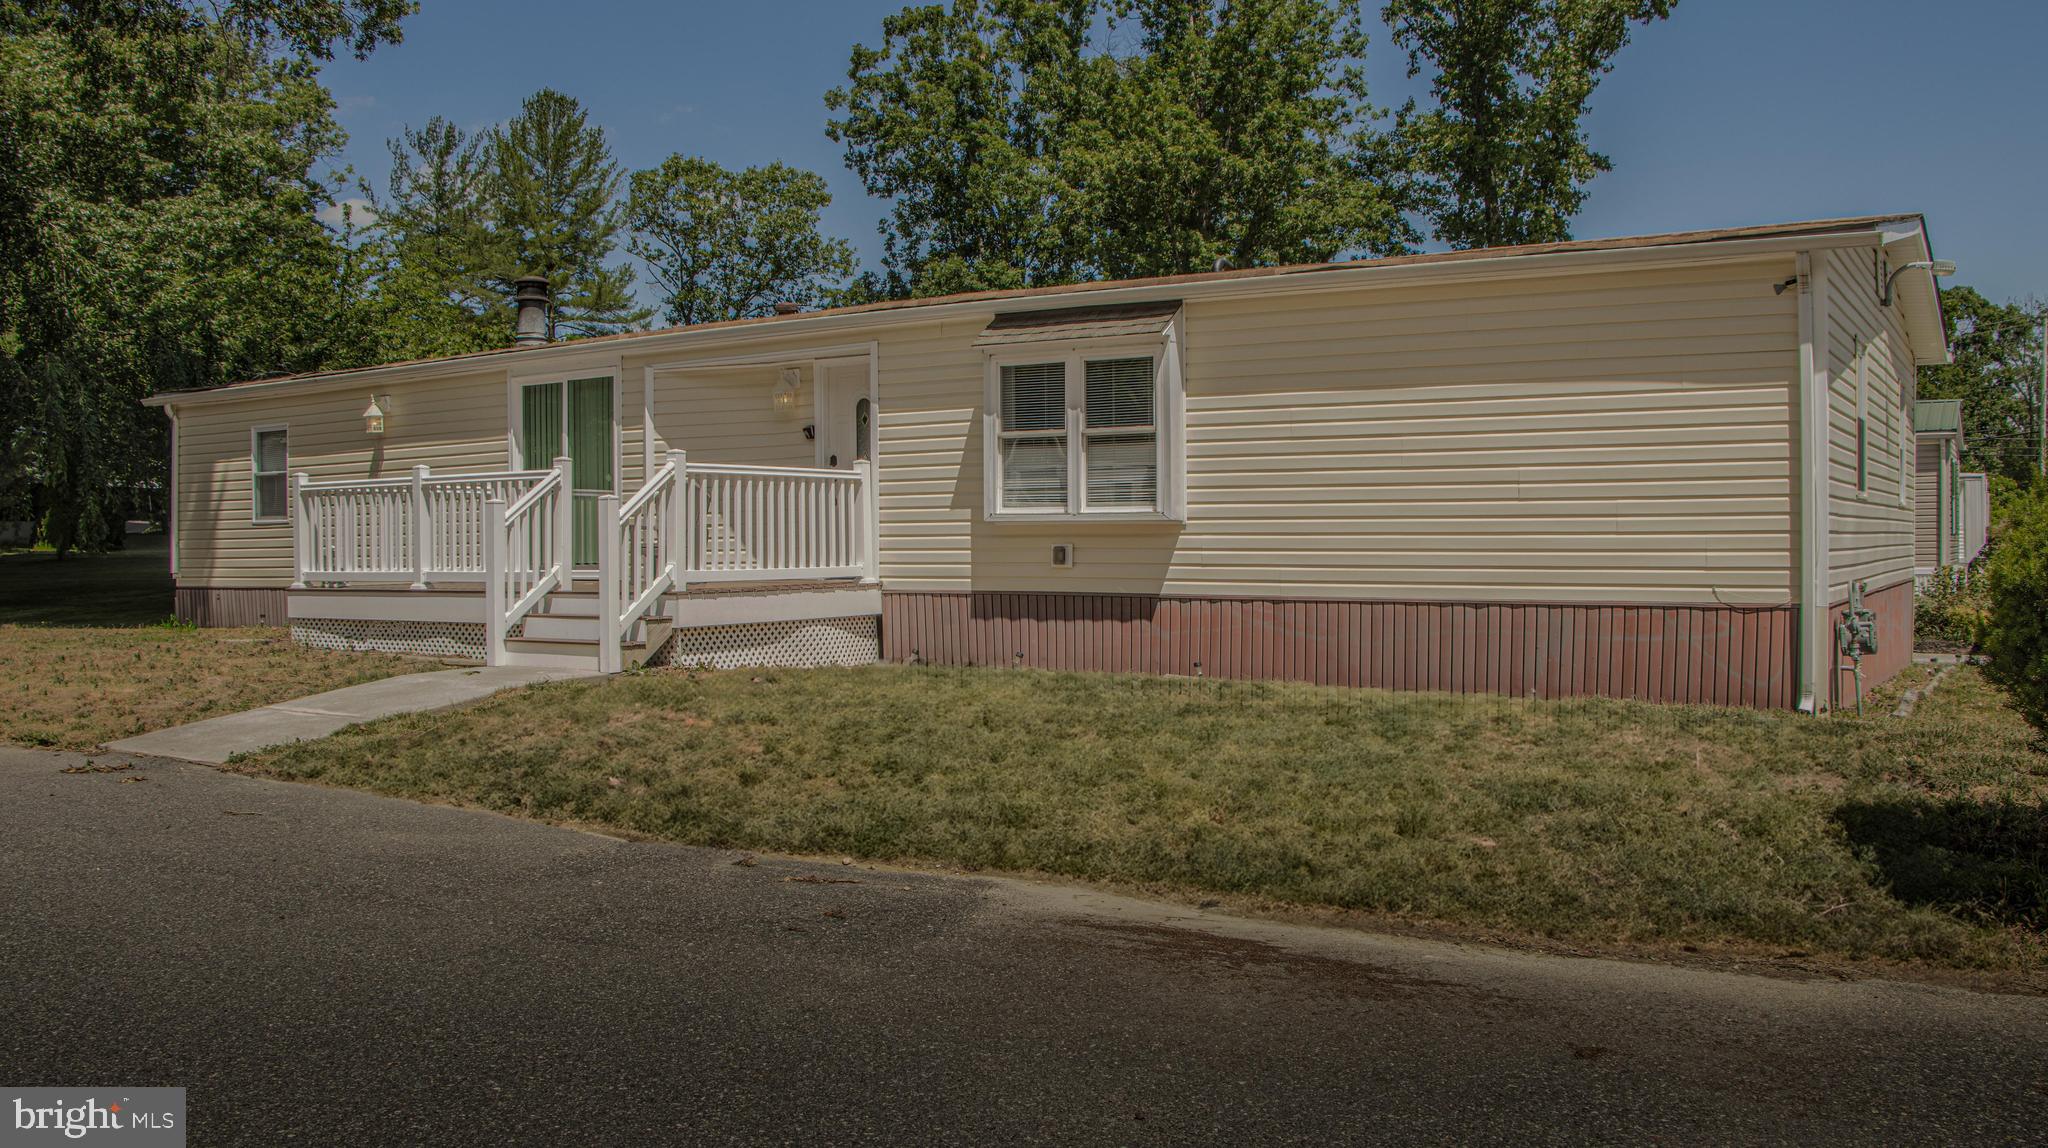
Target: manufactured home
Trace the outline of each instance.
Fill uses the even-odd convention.
[[[1913,415],[1916,444],[1915,574],[1922,582],[1946,567],[1966,565],[1965,482],[1962,466],[1962,413],[1960,400],[1920,400],[1915,403]]]
[[[1959,565],[1968,566],[1983,552],[1987,543],[1990,514],[1990,502],[1988,476],[1982,472],[1962,472],[1960,476],[1962,491],[1960,514],[1962,545],[1959,556]]]
[[[299,640],[535,664],[818,664],[874,661],[1139,672],[1548,697],[1594,695],[1826,710],[1847,694],[1854,660],[1868,683],[1894,673],[1910,656],[1916,517],[1915,368],[1948,360],[1925,222],[1907,215],[1583,241],[907,300],[550,344],[530,330],[546,293],[528,285],[520,343],[503,350],[152,396],[174,424],[173,562],[180,616],[202,624],[288,624]],[[1853,657],[1838,647],[1837,621],[1855,603],[1871,624]]]

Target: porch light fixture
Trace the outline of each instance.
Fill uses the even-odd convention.
[[[783,414],[795,413],[798,403],[798,397],[801,385],[801,370],[796,367],[781,368],[779,380],[772,397],[774,409]]]
[[[390,402],[389,395],[379,396],[373,395],[368,406],[363,413],[366,434],[373,436],[382,436],[385,432]]]
[[[1952,276],[1956,270],[1956,263],[1948,260],[1927,260],[1906,263],[1894,270],[1886,280],[1880,299],[1880,304],[1887,307],[1891,305],[1894,284],[1900,275],[1910,270],[1926,270],[1936,277]]]

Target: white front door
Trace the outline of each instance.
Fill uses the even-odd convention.
[[[873,438],[873,413],[869,393],[869,372],[865,360],[846,363],[821,364],[818,370],[818,389],[816,409],[816,462],[818,466],[844,470],[851,469],[855,461],[871,455]]]

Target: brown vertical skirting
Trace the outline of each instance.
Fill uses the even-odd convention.
[[[882,649],[886,661],[1191,675],[1236,679],[1286,679],[1344,686],[1546,697],[1602,696],[1774,708],[1794,705],[1796,607],[1645,606],[1215,599],[1099,594],[998,592],[890,592],[883,598]],[[1901,667],[1910,652],[1910,586],[1907,582],[1902,637],[1887,644]],[[1873,603],[1887,638],[1896,631],[1896,605]]]
[[[1910,665],[1914,638],[1914,603],[1913,582],[1910,576],[1903,581],[1882,589],[1865,591],[1862,603],[1876,614],[1879,651],[1862,659],[1862,667],[1865,692],[1889,679]],[[1833,675],[1833,705],[1854,707],[1855,685],[1853,673],[1845,667]],[[1840,620],[1841,611],[1847,607],[1846,599],[1833,605],[1830,616],[1831,624]],[[1837,664],[1847,666],[1847,659],[1836,658]]]
[[[203,627],[283,626],[288,624],[287,591],[281,588],[216,588],[179,586],[175,592],[175,615],[179,621]]]

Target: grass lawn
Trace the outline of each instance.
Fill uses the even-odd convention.
[[[1550,703],[1135,677],[881,666],[851,670],[646,673],[514,691],[461,710],[396,718],[242,760],[246,771],[605,826],[676,842],[1048,874],[1262,902],[1358,910],[1392,921],[1639,950],[1704,945],[1993,969],[2034,979],[2047,971],[2048,766],[2027,729],[1973,671],[1954,672],[1911,718],[1838,718],[1604,701]]]
[[[60,562],[50,553],[0,554],[0,742],[84,750],[110,740],[337,687],[431,667],[417,660],[377,654],[346,654],[311,651],[291,645],[283,629],[198,630],[165,624],[172,614],[172,589],[161,535],[130,540],[130,549],[103,555],[73,555]]]

